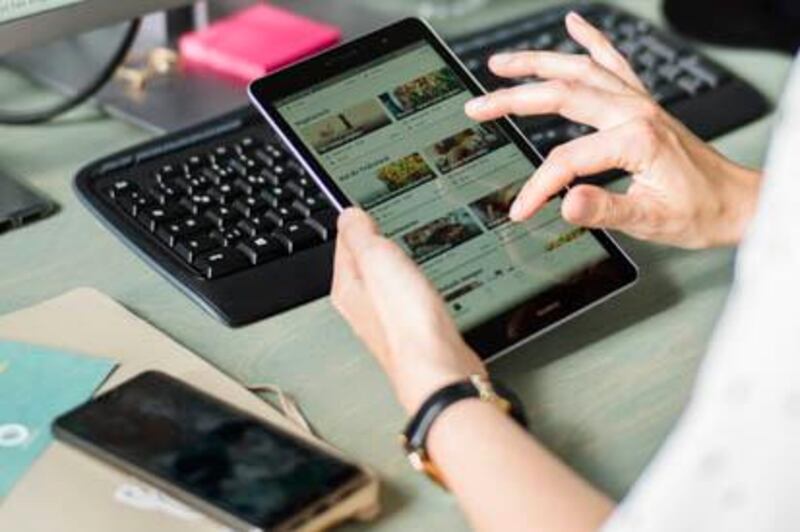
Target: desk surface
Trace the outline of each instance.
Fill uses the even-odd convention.
[[[411,471],[396,444],[396,433],[405,420],[381,372],[325,299],[242,329],[231,330],[211,319],[130,252],[81,207],[71,188],[71,178],[86,161],[148,138],[146,132],[104,116],[88,105],[57,124],[32,128],[0,128],[0,168],[34,186],[59,203],[62,211],[49,219],[0,236],[0,313],[12,311],[54,296],[76,286],[93,286],[103,291],[241,381],[278,383],[296,396],[320,433],[353,457],[377,468],[385,482],[384,515],[377,525],[388,530],[466,528],[454,500]],[[642,268],[642,280],[633,290],[496,362],[491,370],[518,391],[528,406],[536,435],[592,481],[615,496],[622,496],[656,451],[676,419],[687,398],[694,375],[730,285],[733,250],[686,252],[620,239]],[[708,52],[760,87],[774,101],[780,93],[790,60],[771,53],[712,49]],[[744,164],[761,165],[772,121],[768,118],[716,141],[717,148]],[[0,101],[15,108],[46,102],[52,95],[7,72],[0,72]],[[494,0],[492,10],[461,21],[447,21],[445,29],[455,30],[511,16],[529,6],[531,2]],[[657,19],[655,1],[632,0],[617,2],[650,18]],[[391,15],[397,2],[370,3],[372,7]]]

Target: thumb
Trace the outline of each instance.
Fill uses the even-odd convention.
[[[562,215],[564,219],[573,224],[593,228],[606,228],[627,231],[635,228],[642,218],[640,204],[629,196],[611,193],[599,187],[591,185],[580,185],[571,189],[564,198],[562,206]]]

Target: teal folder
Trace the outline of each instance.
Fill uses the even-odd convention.
[[[20,343],[0,341],[0,499],[6,496],[14,485],[52,441],[51,424],[55,418],[89,399],[116,366],[114,361]]]

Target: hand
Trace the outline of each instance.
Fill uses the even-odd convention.
[[[589,56],[559,54],[551,52],[523,52],[495,55],[488,65],[496,75],[507,78],[535,76],[548,81],[500,90],[467,103],[465,110],[471,118],[482,121],[495,119],[508,114],[529,115],[557,113],[571,120],[593,126],[598,132],[556,147],[521,191],[511,210],[510,217],[517,222],[531,217],[553,196],[578,177],[620,168],[632,174],[632,182],[625,194],[613,194],[597,186],[579,185],[568,190],[562,205],[562,216],[576,225],[617,229],[638,238],[690,248],[735,244],[740,240],[754,212],[761,175],[732,163],[695,136],[651,99],[625,59],[599,31],[574,12],[565,19],[569,34],[589,51]]]
[[[438,293],[415,264],[396,244],[380,235],[373,220],[361,210],[348,209],[339,217],[332,292],[332,303],[378,360],[394,385],[398,398],[407,411],[415,412],[427,397],[442,386],[465,378],[472,374],[485,374],[485,368],[477,356],[464,342]]]

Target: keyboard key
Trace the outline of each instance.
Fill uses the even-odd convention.
[[[237,150],[241,153],[247,153],[251,151],[257,147],[256,140],[251,136],[246,136],[239,141],[236,146]]]
[[[335,237],[337,226],[337,222],[339,214],[335,209],[329,208],[312,214],[312,216],[306,221],[310,226],[316,230],[324,241],[330,241]]]
[[[267,188],[261,192],[261,196],[266,200],[271,207],[276,208],[280,205],[291,201],[290,196],[286,190],[282,187],[276,186]]]
[[[125,179],[121,179],[116,181],[105,189],[106,195],[112,199],[118,199],[129,194],[132,190],[138,190],[138,187],[130,181]]]
[[[259,234],[265,233],[277,228],[276,224],[264,216],[255,216],[240,221],[236,226],[247,235],[253,237]]]
[[[654,35],[646,35],[640,40],[641,44],[649,49],[653,53],[659,56],[664,60],[671,63],[677,58],[678,52],[673,47]]]
[[[702,81],[712,88],[718,86],[721,80],[721,75],[710,65],[703,64],[700,58],[696,56],[691,56],[680,61],[680,66],[695,78]]]
[[[226,164],[236,173],[241,176],[246,176],[249,171],[248,167],[240,160],[235,158],[231,158]]]
[[[200,214],[213,205],[213,201],[210,196],[203,194],[197,194],[182,198],[180,202],[180,205],[187,209],[191,214],[196,215]]]
[[[256,159],[267,167],[270,168],[276,164],[276,159],[265,151],[265,150],[260,148],[253,151],[253,155]]]
[[[289,223],[300,220],[303,216],[297,211],[284,205],[282,205],[276,208],[270,210],[265,215],[265,217],[273,222],[276,226],[281,227]]]
[[[142,209],[137,213],[137,219],[151,232],[155,231],[158,225],[175,219],[185,214],[185,210],[177,205],[171,205],[167,206],[160,206]]]
[[[156,203],[163,206],[176,200],[179,196],[178,190],[168,185],[164,185],[156,184],[148,190],[149,195],[154,199]]]
[[[277,187],[282,185],[283,181],[282,176],[277,174],[270,168],[265,168],[261,170],[259,176],[268,184]]]
[[[212,187],[208,189],[207,194],[213,198],[218,203],[224,205],[229,205],[238,197],[243,193],[240,190],[229,183],[223,183],[216,187]]]
[[[288,254],[294,253],[313,246],[321,242],[320,236],[317,230],[304,222],[290,222],[280,229],[275,230],[272,234],[285,248]]]
[[[192,173],[197,171],[201,168],[203,164],[203,160],[200,156],[196,155],[191,155],[184,163],[184,173]]]
[[[683,89],[672,83],[661,82],[656,85],[652,92],[655,100],[662,105],[666,105],[684,97],[686,93]]]
[[[250,183],[245,179],[241,179],[234,180],[234,186],[240,190],[244,194],[248,196],[253,195],[256,189],[254,185]]]
[[[214,185],[218,185],[224,181],[225,179],[221,173],[214,169],[209,167],[204,167],[200,169],[199,174],[206,182]]]
[[[292,180],[287,183],[286,187],[287,191],[288,191],[298,198],[302,198],[306,196],[308,190],[304,187],[298,182],[294,180]]]
[[[238,198],[233,204],[233,208],[246,217],[252,217],[262,213],[270,207],[269,203],[261,197],[253,196],[247,196],[249,197]]]
[[[704,85],[703,81],[699,79],[692,77],[688,75],[683,75],[677,79],[677,85],[689,94],[693,96],[699,93],[703,89]]]
[[[178,240],[175,244],[174,249],[185,261],[191,264],[199,255],[209,251],[218,247],[218,243],[207,235],[198,234],[182,240]]]
[[[199,270],[202,275],[208,279],[213,279],[239,271],[249,266],[249,262],[245,256],[235,249],[229,248],[216,250],[199,255],[194,262],[194,266]]]
[[[191,217],[180,220],[175,220],[159,226],[156,230],[157,236],[170,247],[174,246],[178,240],[185,238],[196,233],[210,229],[211,225],[208,219]]]
[[[236,248],[247,257],[254,266],[286,255],[286,248],[274,238],[270,236],[262,235],[239,243]]]
[[[245,233],[237,227],[222,229],[212,231],[209,236],[213,239],[217,241],[220,246],[227,247],[235,246],[239,241],[246,237]]]
[[[178,168],[174,165],[169,164],[163,166],[156,172],[155,177],[157,182],[161,183],[165,183],[170,181],[180,176],[181,174]]]
[[[136,217],[142,209],[145,209],[150,206],[152,202],[140,192],[136,191],[132,191],[127,195],[121,197],[117,200],[120,207],[132,216]]]
[[[240,215],[230,207],[224,206],[219,206],[217,207],[213,207],[206,211],[205,216],[217,227],[221,228],[233,225],[240,219]]]

